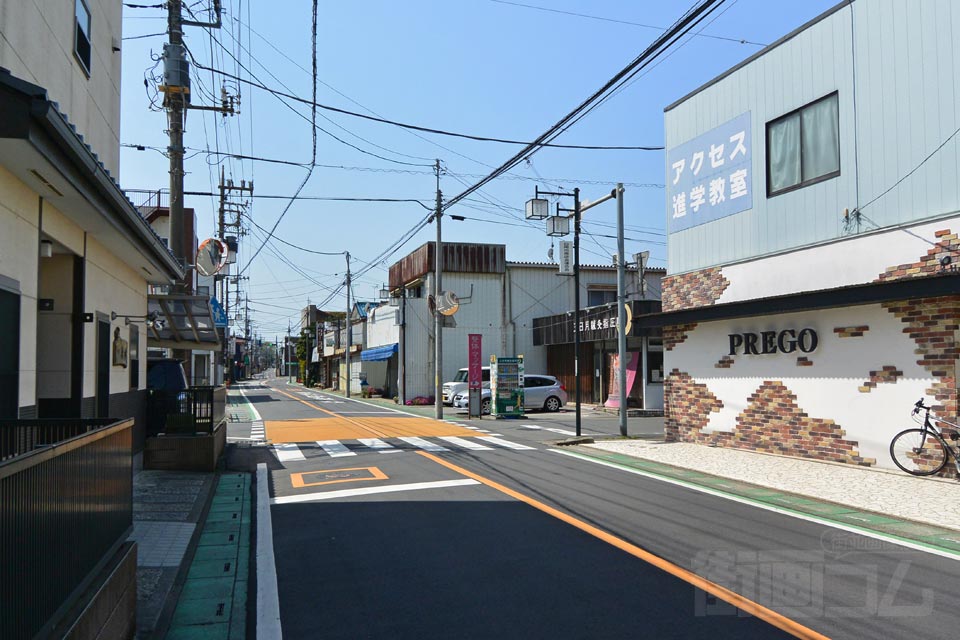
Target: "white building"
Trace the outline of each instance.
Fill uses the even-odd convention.
[[[142,450],[146,387],[146,326],[148,284],[168,284],[184,275],[182,269],[117,185],[119,155],[121,2],[31,2],[0,0],[0,154],[0,335],[0,418],[136,417],[134,450]]]
[[[668,434],[677,439],[865,465],[892,466],[887,449],[893,435],[908,426],[911,406],[921,397],[946,416],[957,416],[957,339],[960,286],[956,265],[960,259],[960,189],[958,185],[960,108],[960,49],[954,45],[960,5],[952,0],[846,0],[665,109],[669,274],[664,280],[663,315],[667,386]]]
[[[509,356],[524,355],[525,372],[555,375],[569,388],[573,388],[572,349],[541,341],[535,332],[538,320],[571,312],[574,307],[574,284],[572,276],[559,274],[557,263],[513,263],[506,261],[506,245],[444,243],[443,289],[459,297],[459,308],[443,328],[442,367],[444,381],[450,380],[459,369],[467,366],[469,334],[481,335],[484,365],[492,355]],[[390,289],[395,297],[390,306],[380,307],[374,315],[377,328],[376,339],[368,342],[369,347],[388,347],[397,343],[398,374],[403,380],[406,398],[434,396],[434,330],[429,295],[432,290],[434,243],[426,243],[390,267]],[[582,265],[580,279],[583,318],[587,307],[602,306],[616,299],[616,271],[615,267]],[[604,380],[608,378],[607,362],[602,354],[609,351],[610,343],[595,347],[584,343],[584,357],[598,363],[593,375],[582,374],[585,401],[603,401]],[[653,269],[646,274],[648,296],[658,300],[661,271]],[[632,299],[638,297],[637,279],[634,271],[627,296]],[[396,319],[397,313],[403,318],[402,330]]]

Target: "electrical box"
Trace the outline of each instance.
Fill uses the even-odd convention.
[[[190,86],[189,63],[186,58],[184,47],[178,44],[166,43],[163,47],[163,62],[164,66],[162,90],[168,94],[182,94],[184,101],[190,103]]]
[[[523,379],[524,373],[523,356],[511,357],[498,357],[491,354],[490,366],[491,414],[497,418],[517,418],[523,416],[524,392]]]

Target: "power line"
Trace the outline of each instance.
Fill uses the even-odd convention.
[[[624,150],[647,151],[664,151],[664,146],[613,146],[591,145],[567,145],[547,143],[535,141],[529,142],[459,133],[404,123],[351,111],[311,101],[295,95],[276,90],[254,81],[244,79],[224,71],[206,67],[194,61],[195,65],[204,69],[209,69],[221,75],[263,90],[280,97],[284,97],[313,107],[346,115],[416,131],[477,141],[529,146],[585,150]]]
[[[292,206],[312,175],[314,169],[312,165],[316,162],[317,142],[316,109],[312,107],[311,112],[312,155],[311,164],[308,170],[307,174],[278,218],[264,240],[238,274],[242,274],[247,270],[266,244],[270,239],[283,218]],[[312,93],[315,101],[317,86],[317,22],[318,0],[313,0],[312,5],[312,70],[313,74]]]
[[[663,32],[667,30],[666,28],[659,26],[611,18],[585,14],[545,7],[503,0],[489,0],[495,3],[514,6],[548,12],[601,21],[638,27],[657,30]],[[696,34],[700,37],[708,38],[763,47],[767,46],[767,44],[739,38],[729,37],[707,34]]]
[[[592,185],[611,186],[622,183],[625,187],[638,188],[662,189],[666,186],[662,183],[643,183],[616,181],[589,180],[578,178],[535,178],[527,176],[505,173],[497,179],[536,182],[572,183]],[[349,171],[419,175],[434,175],[433,171],[423,170],[357,166],[314,163],[313,167]],[[232,157],[237,159],[302,167],[306,167],[309,163],[216,151],[186,147],[185,151],[193,151],[199,153],[204,153],[210,156]],[[166,148],[148,145],[124,143],[120,146],[142,150],[152,150],[165,155]],[[465,178],[482,178],[485,174],[459,173],[447,171],[447,175]]]
[[[247,197],[255,199],[259,198],[264,199],[283,199],[321,201],[348,202],[363,202],[402,203],[416,203],[428,210],[432,211],[431,207],[416,199],[390,198],[370,198],[348,197],[301,196],[303,195],[296,196],[263,194],[252,194]],[[208,196],[217,195],[212,192],[194,191],[185,191],[183,195],[198,196]]]
[[[678,20],[668,31],[659,37],[623,69],[574,109],[528,145],[484,178],[460,194],[448,200],[444,207],[446,209],[512,168],[526,157],[534,153],[561,134],[575,121],[590,112],[602,96],[628,80],[660,55],[679,38],[692,29],[726,0],[701,0]]]

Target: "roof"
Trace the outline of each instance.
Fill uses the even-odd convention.
[[[774,49],[780,46],[821,21],[854,2],[854,0],[843,0],[843,1],[824,12],[755,53],[734,66],[665,107],[663,112],[668,112],[711,86],[715,84]]]
[[[5,167],[61,210],[75,218],[85,216],[99,216],[98,222],[88,218],[84,226],[107,239],[106,243],[122,259],[131,264],[144,259],[156,270],[156,274],[147,270],[147,281],[160,282],[184,278],[184,269],[127,197],[113,177],[56,103],[48,99],[46,89],[15,77],[7,69],[0,67],[0,161]],[[117,237],[126,240],[129,246],[118,246]]]
[[[551,269],[559,269],[559,264],[554,262],[540,262],[508,261],[506,264],[507,267],[529,267]],[[615,271],[616,267],[613,265],[580,264],[580,269],[606,270]],[[666,268],[648,267],[644,270],[648,273],[659,273],[666,274]]]

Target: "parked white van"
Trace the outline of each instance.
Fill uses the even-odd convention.
[[[452,381],[443,383],[442,388],[442,398],[443,404],[450,406],[453,402],[454,397],[461,392],[466,392],[468,385],[468,368],[460,368]],[[490,385],[490,367],[482,367],[481,376],[483,388],[489,389]]]

